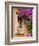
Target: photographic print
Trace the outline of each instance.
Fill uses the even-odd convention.
[[[25,8],[24,7],[12,7],[13,12],[12,12],[14,17],[14,27],[16,23],[16,26],[18,26],[16,27],[16,30],[14,29],[14,32],[13,35],[14,35],[14,37],[32,37],[32,10],[33,10],[33,7],[25,7]],[[14,28],[15,28],[15,27]]]
[[[11,44],[20,44],[23,43],[21,44],[26,43],[34,43],[38,42],[38,18],[37,20],[38,16],[38,4],[33,3],[29,3],[15,2],[11,2],[7,1],[9,2],[5,2],[5,13],[6,17],[5,15],[6,22],[6,26],[5,37],[5,43],[10,45]]]

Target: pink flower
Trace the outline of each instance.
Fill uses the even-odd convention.
[[[27,34],[27,36],[25,33],[24,37],[31,37],[32,35],[31,34]]]

